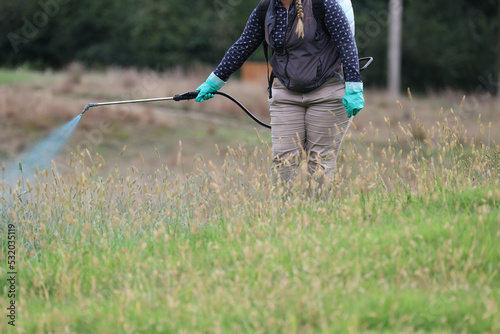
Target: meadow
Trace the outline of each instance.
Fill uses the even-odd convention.
[[[16,184],[0,183],[1,230],[0,243],[1,299],[7,301],[7,225],[16,226],[18,284],[16,328],[9,326],[5,315],[0,323],[1,333],[464,333],[500,333],[500,208],[500,159],[498,106],[477,96],[463,99],[460,93],[401,97],[398,102],[385,98],[380,90],[366,93],[367,107],[354,121],[341,150],[335,179],[322,185],[302,169],[293,187],[285,188],[273,180],[269,133],[246,120],[230,103],[219,99],[202,105],[190,102],[168,105],[159,104],[93,110],[85,115],[70,142],[51,168],[21,177]],[[87,73],[76,66],[63,73],[27,74],[24,82],[8,82],[0,87],[0,116],[2,120],[0,158],[4,166],[48,131],[75,117],[87,103],[97,100],[167,96],[191,90],[205,76],[176,72],[164,74],[115,70],[104,73]],[[236,80],[223,89],[238,98],[260,117],[266,118],[266,89]]]

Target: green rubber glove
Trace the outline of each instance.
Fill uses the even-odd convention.
[[[195,90],[200,92],[199,93],[195,100],[197,101],[195,102],[202,102],[206,100],[210,99],[214,97],[213,93],[217,91],[223,87],[226,82],[225,82],[218,77],[212,72],[205,82]]]
[[[343,99],[343,103],[345,107],[348,114],[348,119],[354,116],[364,107],[365,103],[363,95],[363,82],[345,82],[345,94]]]

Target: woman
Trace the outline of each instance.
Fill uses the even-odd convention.
[[[324,0],[324,24],[318,23],[314,17],[313,0],[262,0],[258,7],[253,11],[240,38],[228,51],[219,65],[198,89],[199,94],[195,101],[201,102],[213,97],[212,93],[222,88],[233,72],[237,70],[260,45],[265,40],[274,51],[271,61],[273,72],[277,79],[272,88],[272,96],[269,100],[272,132],[273,163],[283,181],[292,181],[304,156],[311,174],[321,171],[332,179],[339,149],[350,122],[349,118],[356,115],[364,106],[363,87],[359,71],[359,61],[352,30],[342,6],[335,0]],[[262,19],[261,9],[265,7],[265,20]]]

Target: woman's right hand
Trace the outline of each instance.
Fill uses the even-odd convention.
[[[204,83],[195,90],[200,92],[199,93],[195,100],[197,101],[195,102],[202,102],[206,100],[210,99],[214,97],[213,93],[221,89],[225,82],[219,78],[213,73],[211,73],[211,74]]]

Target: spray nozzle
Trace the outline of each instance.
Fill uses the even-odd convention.
[[[98,103],[91,103],[87,105],[84,109],[81,114],[82,115],[86,112],[92,107],[98,106]]]

